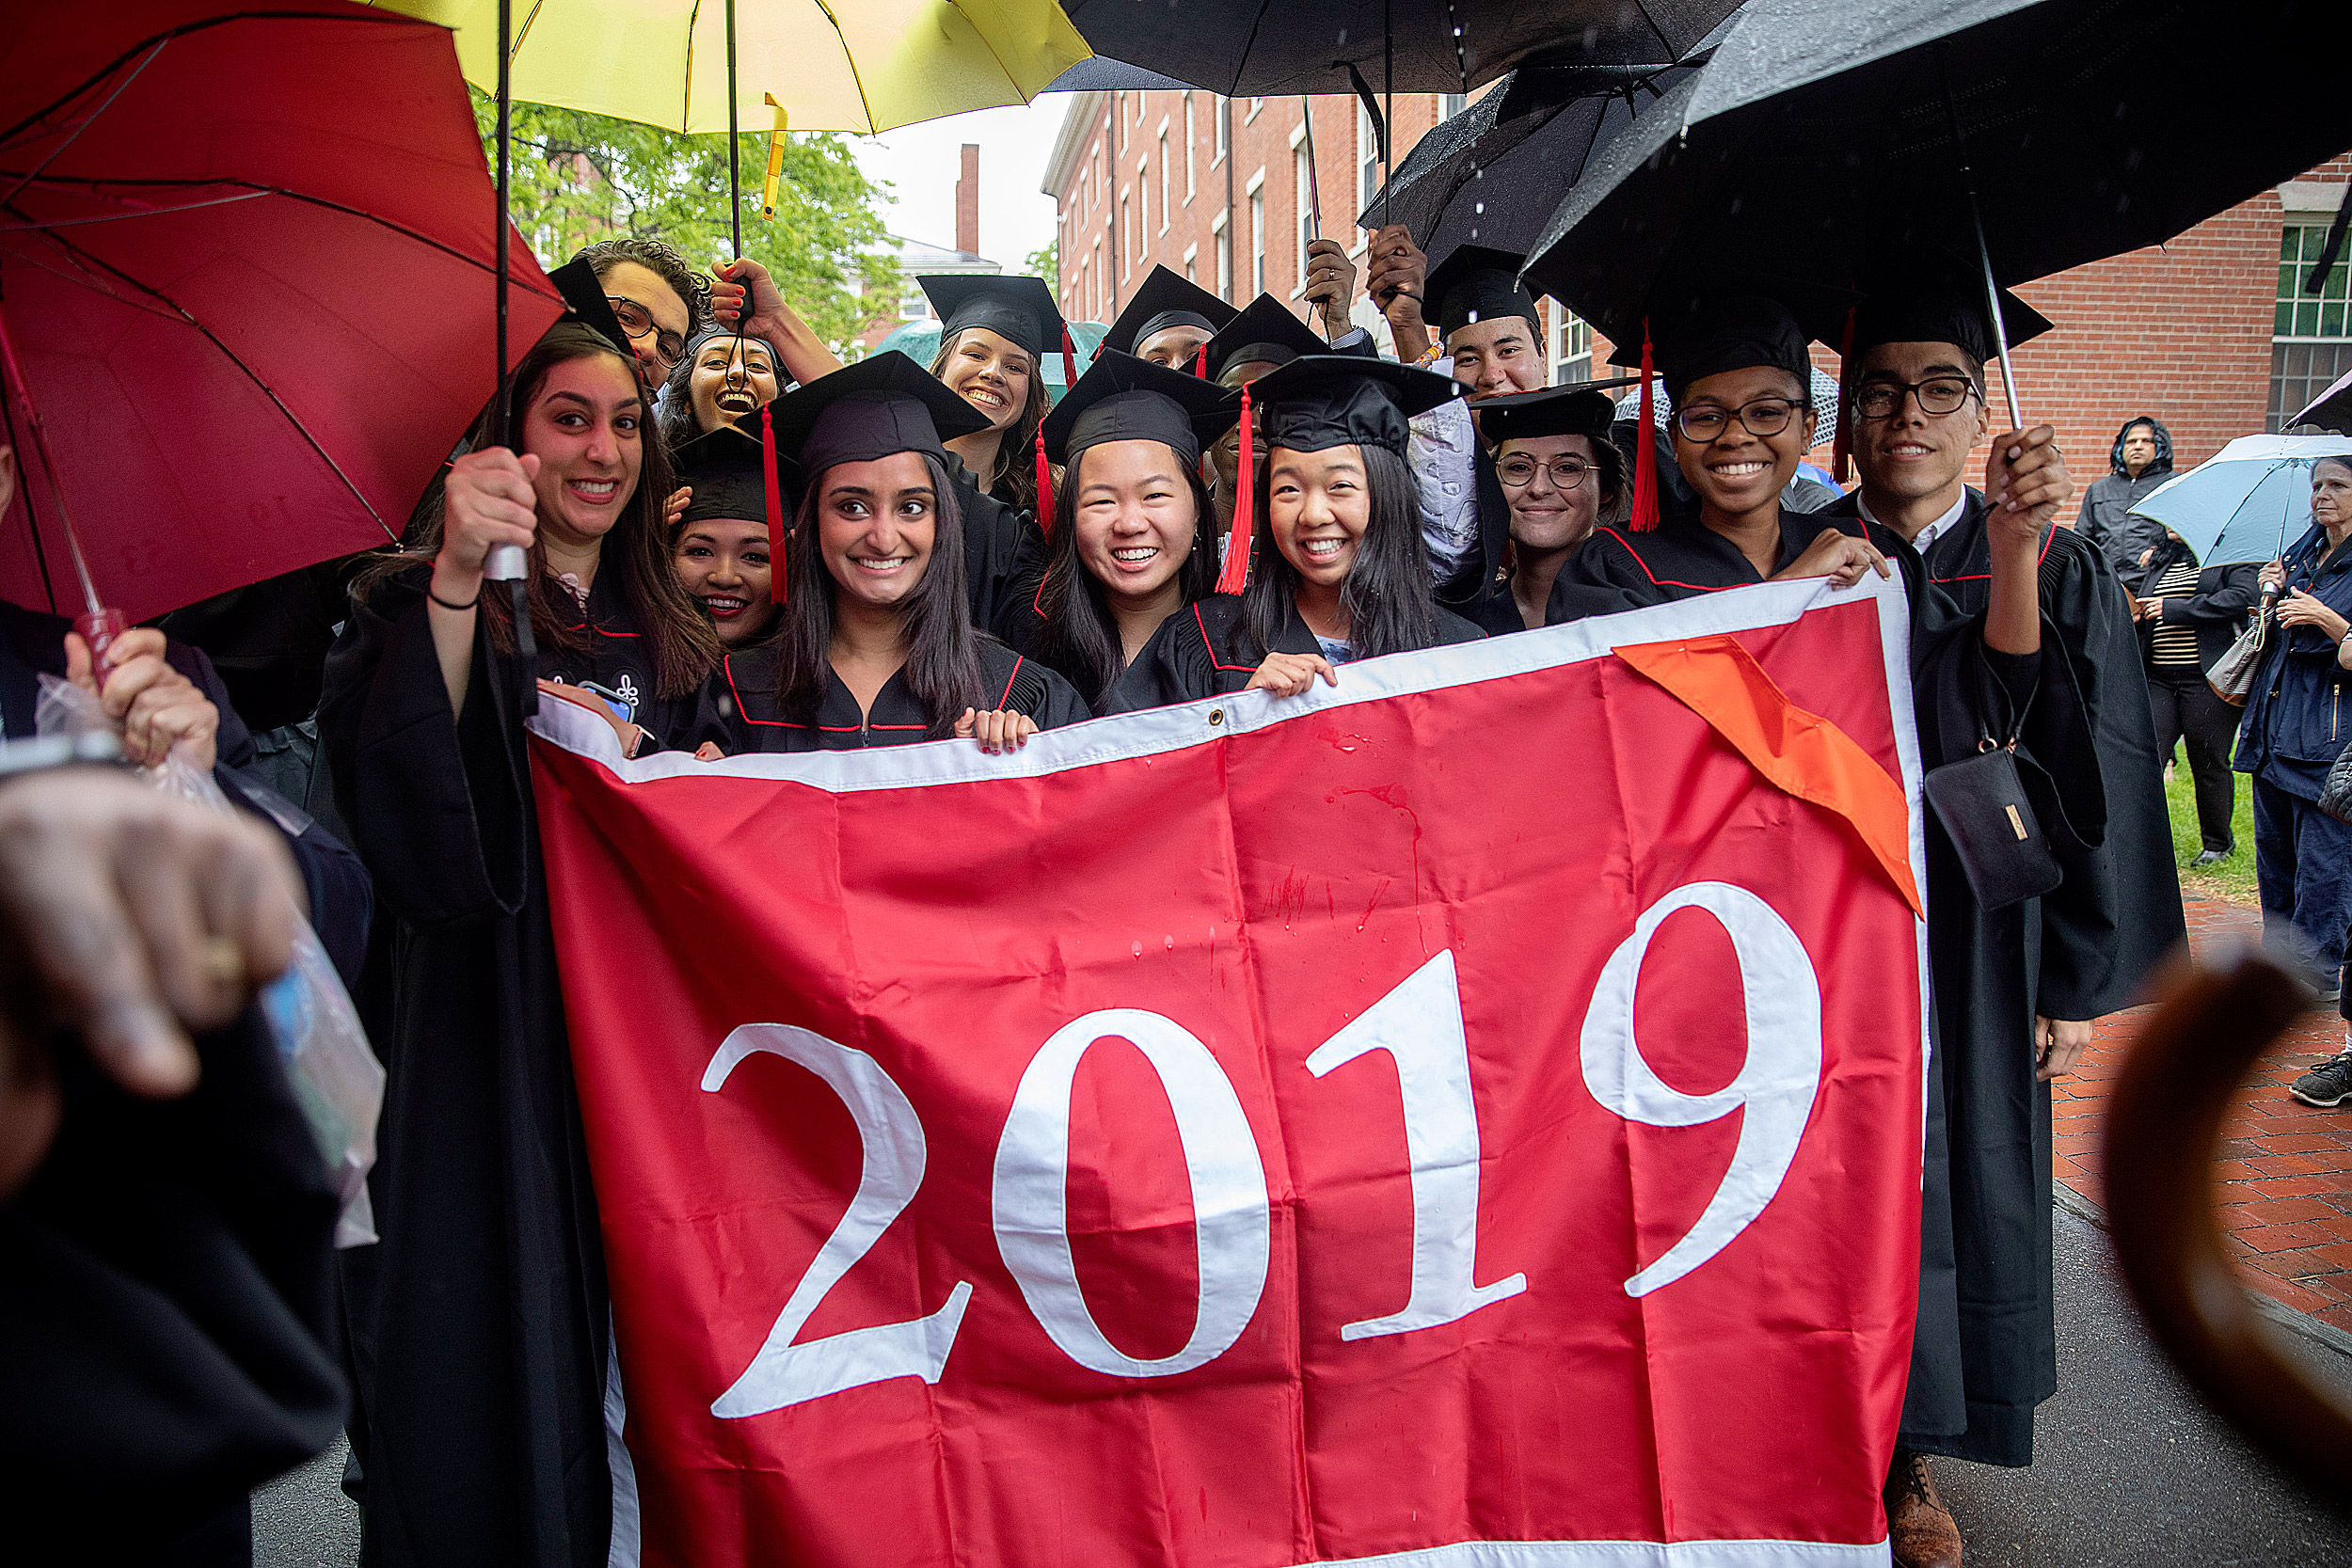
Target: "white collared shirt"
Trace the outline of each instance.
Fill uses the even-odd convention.
[[[1923,528],[1910,541],[1923,560],[1937,538],[1958,522],[1964,513],[1967,502],[1967,489],[1963,486],[1959,499],[1943,515]],[[1867,521],[1889,527],[1874,515],[1866,499],[1857,492],[1857,505],[1861,516]]]

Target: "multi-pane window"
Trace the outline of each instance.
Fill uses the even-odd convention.
[[[2352,368],[2352,255],[2340,254],[2315,292],[2305,292],[2308,276],[2323,251],[2328,226],[2324,222],[2291,222],[2283,228],[2275,307],[2273,361],[2266,429],[2274,433]]]
[[[1213,104],[1214,139],[1213,163],[1222,162],[1228,155],[1230,148],[1231,125],[1231,100],[1220,97]]]
[[[1359,102],[1356,110],[1358,181],[1356,203],[1359,214],[1369,210],[1381,186],[1377,134],[1370,114]]]
[[[1164,127],[1158,136],[1159,198],[1160,203],[1159,227],[1161,232],[1166,233],[1169,226],[1171,207],[1170,195],[1170,172],[1168,134]]]
[[[1224,214],[1219,213],[1212,224],[1215,242],[1216,293],[1228,303],[1232,303],[1232,254],[1230,232]]]
[[[1440,110],[1439,117],[1440,120],[1449,119],[1462,112],[1468,106],[1469,99],[1467,94],[1449,93],[1441,95]]]
[[[1304,289],[1308,280],[1309,246],[1317,234],[1317,215],[1314,211],[1312,166],[1304,144],[1295,150],[1295,167],[1294,174],[1296,214],[1295,235],[1297,277],[1295,288]]]
[[[1197,137],[1195,94],[1187,92],[1183,99],[1183,130],[1184,148],[1184,194],[1186,201],[1190,201],[1196,193],[1196,156]]]
[[[1263,187],[1262,183],[1252,186],[1248,198],[1251,260],[1250,287],[1254,295],[1265,291],[1265,207]]]
[[[1590,325],[1570,311],[1555,298],[1548,300],[1546,311],[1549,325],[1550,386],[1573,385],[1592,379],[1592,334]]]
[[[1136,201],[1138,213],[1138,224],[1136,254],[1139,260],[1148,259],[1149,253],[1151,226],[1150,208],[1150,175],[1148,160],[1139,161],[1136,171]]]
[[[1120,235],[1121,243],[1120,274],[1122,277],[1131,274],[1136,253],[1135,226],[1132,221],[1132,214],[1129,195],[1122,191],[1119,198],[1120,223]]]

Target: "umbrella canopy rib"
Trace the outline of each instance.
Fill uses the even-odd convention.
[[[386,536],[388,541],[397,546],[400,538],[305,423],[271,386],[209,327],[170,296],[123,272],[55,233],[49,233],[50,241],[89,268],[113,277],[167,307],[174,317],[199,334],[268,399]]]

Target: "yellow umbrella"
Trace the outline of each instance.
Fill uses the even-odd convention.
[[[733,0],[739,124],[787,123],[792,130],[870,133],[977,109],[1025,103],[1092,51],[1054,0]],[[696,133],[729,130],[727,0],[516,0],[510,81],[513,97]],[[453,28],[464,76],[487,92],[498,88],[498,0],[376,0],[389,8]]]

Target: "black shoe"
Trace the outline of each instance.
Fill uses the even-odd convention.
[[[2321,1108],[2334,1108],[2352,1099],[2352,1049],[2347,1049],[2296,1080],[2288,1091],[2293,1098],[2306,1104]]]
[[[2191,863],[2193,868],[2200,868],[2218,863],[2227,859],[2232,851],[2207,848],[2195,858]]]

